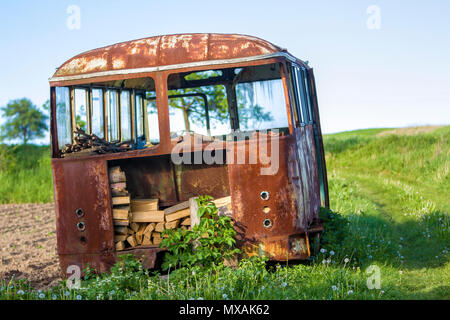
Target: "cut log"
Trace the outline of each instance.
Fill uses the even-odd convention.
[[[112,197],[112,203],[113,205],[117,205],[130,204],[130,196],[118,196],[116,197]]]
[[[147,234],[153,232],[155,229],[156,223],[152,223],[148,224],[144,230],[144,234]]]
[[[129,196],[129,194],[127,190],[119,189],[111,189],[111,195],[114,197],[116,197]]]
[[[191,219],[192,218],[188,217],[184,219],[183,219],[181,223],[182,226],[190,226],[191,224]]]
[[[180,203],[165,209],[164,210],[165,215],[168,215],[175,212],[183,210],[189,208],[189,201],[185,201],[185,202]]]
[[[163,222],[164,220],[164,211],[161,211],[158,210],[154,211],[133,212],[132,211],[132,216],[131,221],[134,222],[149,222],[147,223],[156,222]]]
[[[165,225],[165,229],[173,229],[178,227],[180,220],[174,220],[176,221],[166,222]]]
[[[158,210],[158,207],[159,199],[132,199],[131,202],[131,209],[133,212],[136,211],[153,211]]]
[[[221,216],[226,216],[231,218],[232,216],[231,197],[232,196],[227,196],[229,197],[225,197],[217,199],[213,201],[216,206],[218,209],[218,215]]]
[[[135,232],[133,229],[129,228],[127,228],[127,231],[129,235],[136,233]]]
[[[114,237],[114,241],[117,242],[125,241],[127,239],[128,235],[115,235]]]
[[[127,238],[127,242],[132,246],[130,247],[134,247],[137,246],[137,242],[135,236],[136,235],[132,235]]]
[[[113,215],[113,219],[123,220],[127,220],[129,218],[130,210],[129,206],[124,206],[126,207],[114,207],[112,211]]]
[[[122,235],[126,235],[128,234],[127,229],[129,228],[125,227],[121,226],[123,227],[116,227],[114,228],[115,232],[115,234]]]
[[[143,240],[143,236],[144,236],[141,232],[140,234],[136,233],[135,235],[136,241],[138,245],[142,244]]]
[[[113,220],[114,227],[115,226],[128,226],[129,224],[129,220]]]
[[[117,251],[121,251],[125,249],[125,243],[122,241],[120,241],[115,244],[116,250]]]
[[[169,222],[181,219],[182,218],[189,217],[190,215],[190,208],[188,208],[168,214],[165,215],[165,218],[166,222]]]
[[[126,182],[126,177],[124,172],[122,171],[118,172],[110,172],[109,175],[109,180],[110,184],[124,182]]]
[[[130,222],[130,227],[133,231],[133,233],[136,233],[139,229],[140,225],[138,223],[132,222],[131,224]]]
[[[158,233],[162,232],[164,229],[164,222],[159,222],[161,223],[157,223],[155,227],[154,231]]]
[[[142,243],[143,246],[149,246],[153,244],[151,240],[151,237],[148,237],[144,235],[144,237]]]
[[[195,225],[199,224],[200,220],[200,219],[198,216],[198,205],[196,201],[197,197],[194,197],[189,199],[190,212],[191,226],[192,227]]]
[[[126,182],[117,182],[119,183],[114,183],[110,184],[110,188],[113,189],[126,190],[127,186],[126,187]]]

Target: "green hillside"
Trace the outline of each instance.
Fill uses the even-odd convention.
[[[328,135],[324,136],[332,213],[325,213],[322,218],[327,219],[326,231],[323,237],[322,252],[307,263],[292,265],[288,268],[278,267],[268,271],[257,263],[245,262],[236,270],[218,268],[215,272],[181,269],[170,276],[170,286],[158,277],[143,276],[132,283],[116,298],[149,299],[183,299],[194,298],[217,299],[450,299],[450,196],[450,149],[449,144],[450,126],[394,129],[367,129]],[[13,152],[2,149],[2,160],[9,159],[8,166],[3,160],[0,174],[0,203],[17,202],[43,202],[52,200],[52,187],[48,147],[28,147],[33,151],[17,149]],[[87,283],[91,289],[77,292],[82,298],[109,297],[105,291],[121,287],[123,274],[121,270],[120,277],[98,278]],[[374,266],[380,269],[380,289],[369,289],[366,284],[371,278]],[[131,292],[140,288],[138,295]],[[57,296],[64,298],[61,291]]]

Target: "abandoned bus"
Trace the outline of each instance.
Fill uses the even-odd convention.
[[[249,254],[263,254],[275,261],[307,259],[311,255],[312,239],[316,242],[323,228],[318,217],[320,206],[328,206],[328,187],[314,76],[310,66],[279,47],[256,37],[232,34],[179,34],[152,37],[120,43],[92,50],[75,56],[60,66],[50,80],[52,166],[57,224],[57,250],[63,272],[72,264],[84,269],[88,264],[100,272],[108,271],[121,253],[133,253],[148,269],[153,267],[162,250],[159,245],[163,228],[189,228],[194,222],[192,199],[201,195],[209,195],[225,204],[238,232],[238,244]]]

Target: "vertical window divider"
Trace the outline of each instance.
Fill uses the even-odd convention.
[[[92,90],[92,86],[90,86],[90,87],[86,89],[86,97],[85,95],[86,101],[86,106],[87,124],[87,132],[88,134],[92,134],[92,109],[91,100]]]
[[[72,143],[74,140],[75,135],[74,131],[76,127],[75,110],[75,106],[74,87],[72,86],[69,87],[70,103],[71,122],[70,127],[71,125],[71,131]]]
[[[140,98],[142,99],[142,103],[144,120],[144,129],[146,141],[146,144],[149,144],[150,142],[149,129],[148,116],[148,112],[147,108],[148,106],[148,100],[146,97],[146,93]]]
[[[104,126],[103,128],[104,132],[104,139],[107,141],[109,141],[108,130],[108,115],[107,100],[108,102],[107,96],[108,92],[107,92],[106,88],[102,88],[103,104],[103,108]]]
[[[136,134],[135,111],[135,106],[134,99],[135,91],[134,89],[129,91],[129,95],[128,100],[129,98],[130,111],[131,131],[131,139],[132,141],[136,141]]]
[[[121,122],[122,124],[121,115],[121,97],[122,89],[120,89],[115,91],[116,97],[116,104],[117,130],[117,135],[119,139],[119,141],[122,141],[123,137],[122,138]]]

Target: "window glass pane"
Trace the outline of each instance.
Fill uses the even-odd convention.
[[[156,102],[156,91],[149,91],[145,93],[147,98],[144,103],[145,103],[144,110],[146,109],[147,119],[146,118],[148,131],[147,138],[147,145],[155,145],[160,143],[159,127],[158,112]]]
[[[105,137],[104,136],[104,121],[103,98],[103,93],[102,89],[92,89],[92,120],[91,118],[92,133],[96,135],[101,138]]]
[[[300,93],[298,85],[298,78],[297,67],[293,66],[291,69],[292,86],[294,91],[295,109],[296,114],[300,123],[304,123],[304,120],[303,115],[301,109],[301,100]]]
[[[74,90],[75,118],[75,122],[77,127],[79,127],[86,132],[87,132],[87,121],[86,94],[86,90],[82,89],[76,89]]]
[[[128,91],[122,91],[121,94],[120,110],[121,114],[121,119],[120,117],[121,125],[121,140],[124,141],[129,141],[132,139],[131,132],[131,115],[130,96],[130,92]]]
[[[274,128],[284,128],[289,127],[286,109],[286,104],[283,86],[281,78],[273,80],[259,81],[244,83],[239,83],[236,87],[236,91],[238,107],[239,126],[241,131],[254,130],[262,130]]]
[[[210,136],[219,136],[229,134],[231,131],[230,116],[228,108],[226,89],[224,85],[206,85],[204,86],[189,88],[182,88],[169,90],[169,114],[171,138],[184,135],[189,132],[199,134]],[[195,80],[195,81],[220,77],[223,73],[219,70],[210,70],[201,72],[192,73],[185,77],[189,80]],[[180,75],[170,75],[169,82],[173,81]]]
[[[309,122],[313,122],[312,121],[311,102],[310,91],[307,73],[305,69],[302,69],[302,73],[304,82],[305,92],[306,101],[307,111],[308,118],[307,118]]]
[[[306,80],[305,75],[303,70],[297,67],[294,67],[296,76],[297,91],[299,95],[299,99],[301,103],[301,108],[303,123],[310,122],[309,108],[309,99],[307,93]]]
[[[107,94],[108,112],[108,135],[109,141],[115,141],[119,140],[118,129],[118,113],[117,96],[117,92],[113,90],[108,90]]]
[[[135,110],[136,122],[136,137],[139,138],[145,137],[144,126],[143,112],[142,95],[135,95],[135,106],[136,112]]]
[[[69,89],[66,87],[55,87],[56,103],[56,111],[57,125],[58,145],[60,149],[66,144],[72,143],[71,121],[70,102],[70,98]]]

